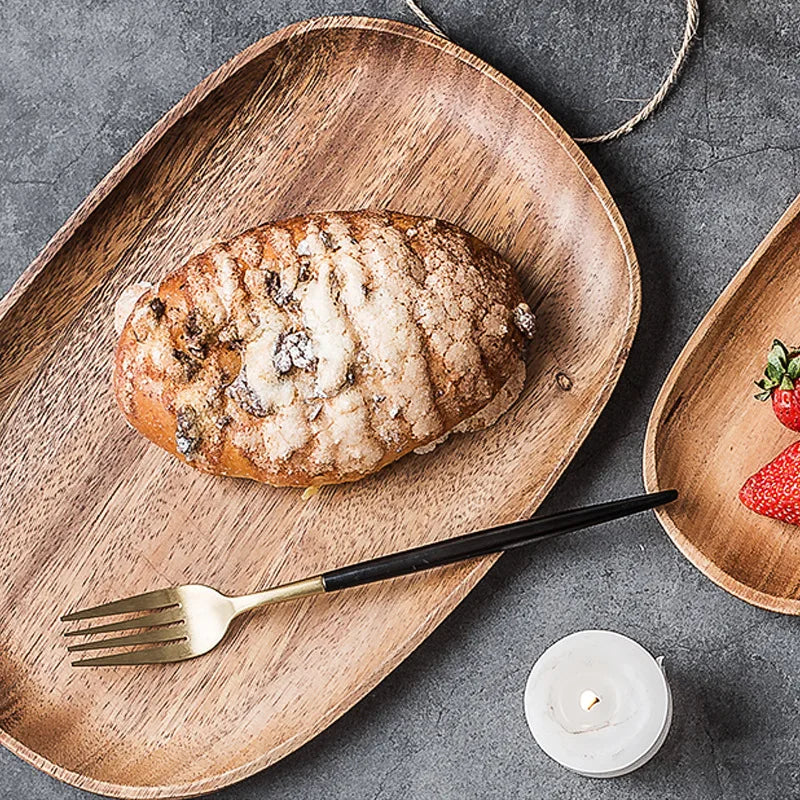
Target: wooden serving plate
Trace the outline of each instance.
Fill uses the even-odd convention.
[[[767,352],[776,337],[794,345],[800,341],[800,200],[799,196],[726,288],[687,343],[662,388],[649,421],[644,450],[644,478],[648,491],[674,487],[681,493],[678,501],[656,510],[659,519],[678,547],[701,571],[725,589],[752,604],[783,613],[800,614],[800,532],[798,528],[754,514],[738,502],[737,492],[747,478],[800,436],[779,425],[769,405],[756,402],[754,380],[763,374]]]
[[[639,315],[639,279],[631,243],[617,209],[597,174],[573,142],[531,98],[493,69],[446,40],[401,23],[363,18],[325,18],[293,25],[258,42],[208,77],[165,116],[99,185],[0,303],[0,739],[9,749],[61,780],[105,795],[145,798],[199,795],[248,776],[294,750],[350,708],[419,644],[485,574],[494,558],[268,610],[237,626],[222,647],[205,657],[178,665],[91,670],[70,668],[57,618],[62,611],[165,585],[199,581],[236,594],[361,559],[529,515],[559,476],[603,408],[625,361]],[[305,503],[298,492],[209,476],[188,469],[126,428],[110,391],[113,301],[135,279],[157,279],[184,259],[198,241],[229,236],[257,223],[298,213],[369,205],[445,217],[486,240],[516,265],[539,322],[523,398],[494,428],[479,435],[457,437],[427,457],[409,457],[360,483],[329,488]]]

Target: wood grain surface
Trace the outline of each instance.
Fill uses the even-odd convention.
[[[62,611],[165,585],[203,581],[227,593],[242,593],[361,559],[530,515],[559,476],[601,411],[624,364],[639,316],[639,272],[624,224],[600,178],[572,141],[532,99],[492,68],[449,42],[401,23],[361,18],[325,18],[293,25],[253,45],[205,80],[164,117],[108,175],[36,259],[0,305],[0,741],[16,753],[57,778],[108,796],[149,798],[199,795],[245,777],[296,749],[353,705],[430,633],[488,570],[495,557],[268,610],[237,625],[221,649],[194,661],[168,666],[81,671],[70,668],[57,618]],[[200,474],[171,458],[126,427],[111,394],[112,306],[121,289],[136,279],[158,280],[204,240],[226,237],[267,220],[320,209],[383,207],[446,218],[485,240],[515,265],[539,322],[522,399],[494,428],[476,435],[456,437],[426,457],[408,457],[365,481],[329,488],[304,503],[298,491]]]
[[[800,614],[800,532],[796,527],[755,514],[740,503],[736,494],[747,478],[799,437],[781,425],[774,416],[770,404],[756,401],[754,380],[762,376],[772,339],[779,338],[791,345],[800,344],[800,195],[725,289],[687,343],[664,384],[649,421],[644,454],[644,478],[648,491],[674,487],[681,493],[678,501],[656,510],[658,518],[681,551],[707,576],[730,592],[752,604],[783,613]]]

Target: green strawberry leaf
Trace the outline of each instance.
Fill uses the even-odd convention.
[[[786,366],[788,358],[788,353],[784,345],[776,339],[772,348],[769,352],[767,358],[768,365],[772,366],[782,372]]]
[[[780,382],[784,372],[783,367],[777,366],[772,362],[770,361],[767,366],[764,374],[776,385]]]
[[[771,396],[771,390],[767,390],[754,395],[757,400],[764,401],[768,400]]]
[[[794,389],[794,383],[787,373],[782,376],[780,384],[780,388],[784,390],[790,391]]]
[[[781,350],[787,359],[789,354],[788,349],[782,341],[778,339],[773,339],[772,349],[777,348]]]
[[[800,355],[799,355],[792,358],[789,362],[787,368],[787,372],[790,378],[794,380],[800,376]]]

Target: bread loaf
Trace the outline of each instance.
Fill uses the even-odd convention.
[[[469,430],[489,424],[517,399],[524,380],[524,339],[533,335],[534,320],[512,268],[487,246],[453,225],[438,220],[388,212],[359,211],[310,215],[262,225],[195,255],[155,286],[139,285],[123,294],[115,314],[122,326],[115,357],[114,384],[116,399],[129,423],[153,442],[196,468],[216,474],[245,477],[276,485],[311,486],[355,480],[379,469],[412,450],[429,446],[456,429]]]

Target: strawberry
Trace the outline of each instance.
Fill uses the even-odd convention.
[[[744,505],[757,513],[793,524],[800,524],[800,440],[788,447],[773,460],[748,479],[739,491],[739,498]]]
[[[800,352],[794,350],[790,351],[781,341],[776,339],[767,357],[765,377],[755,383],[762,390],[754,396],[763,402],[771,398],[773,410],[779,421],[788,428],[795,431],[800,431],[800,387],[797,380],[800,375]]]

